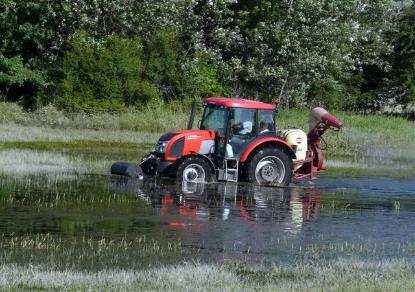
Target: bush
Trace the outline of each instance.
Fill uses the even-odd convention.
[[[24,111],[22,107],[15,103],[5,102],[0,102],[0,122],[4,124],[5,123],[11,123],[24,124],[28,119],[28,114]]]
[[[33,107],[35,103],[33,96],[39,88],[45,85],[45,81],[41,73],[37,71],[34,71],[25,66],[21,57],[6,58],[0,53],[0,93],[4,100],[13,101],[17,101],[24,105],[27,108]]]
[[[61,107],[75,111],[80,110],[90,111],[99,110],[119,110],[125,107],[140,104],[149,100],[158,98],[158,90],[143,78],[143,73],[144,67],[142,59],[142,50],[141,45],[138,39],[125,39],[112,36],[101,41],[97,41],[83,34],[78,34],[73,37],[71,43],[72,49],[65,56],[63,63],[63,79],[59,86],[60,92],[57,104]]]
[[[226,91],[221,84],[218,71],[212,61],[206,56],[198,52],[193,56],[188,54],[181,44],[178,33],[174,30],[160,30],[155,33],[145,45],[145,49],[146,73],[148,77],[157,87],[161,93],[165,101],[170,101],[176,99],[184,100],[190,98],[202,98],[209,95],[222,94]]]
[[[230,89],[223,85],[220,80],[220,75],[218,69],[209,60],[206,56],[200,55],[195,58],[187,63],[184,67],[184,77],[183,92],[185,92],[187,97],[192,97],[203,98],[208,96],[223,95],[229,95]]]
[[[345,91],[342,85],[332,80],[328,79],[329,80],[320,80],[313,83],[310,87],[308,94],[307,102],[313,106],[322,106],[328,109],[335,109],[340,107],[345,104]]]

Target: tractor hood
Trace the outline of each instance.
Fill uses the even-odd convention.
[[[178,136],[183,137],[186,139],[191,140],[197,140],[201,138],[209,137],[213,137],[211,138],[214,139],[215,135],[214,131],[206,130],[199,130],[195,129],[197,130],[182,130],[173,132],[169,132],[164,134],[160,137],[158,141],[160,142],[164,142],[169,141],[174,138]]]
[[[194,153],[205,154],[212,153],[214,149],[215,132],[208,130],[182,130],[180,131],[167,133],[162,135],[159,139],[155,147],[155,152],[159,153],[164,155],[164,159],[170,161],[174,161],[181,157]]]

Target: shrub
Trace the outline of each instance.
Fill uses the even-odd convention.
[[[314,106],[322,106],[328,109],[333,109],[338,108],[346,102],[344,97],[345,97],[344,90],[343,86],[339,83],[329,79],[327,80],[319,80],[313,83],[310,87],[308,94],[307,103],[308,103]]]
[[[24,111],[22,107],[15,103],[4,102],[0,102],[0,122],[3,123],[11,123],[24,124],[28,118],[28,114]]]
[[[220,81],[219,73],[212,60],[202,53],[189,54],[184,48],[179,38],[179,34],[174,30],[160,30],[155,33],[145,45],[146,76],[155,84],[161,93],[164,100],[170,101],[176,99],[184,100],[191,98],[202,98],[209,95],[222,94],[226,91]]]
[[[45,85],[45,81],[40,71],[32,70],[24,65],[21,57],[6,58],[0,53],[0,93],[5,100],[12,101],[17,101],[23,104],[26,108],[33,107],[35,103],[32,97],[35,92],[41,87]]]
[[[101,41],[97,41],[83,34],[78,34],[73,37],[71,43],[72,49],[65,56],[63,63],[63,79],[60,85],[60,93],[57,102],[60,107],[76,111],[77,110],[93,111],[96,110],[118,110],[126,106],[136,105],[158,97],[158,90],[143,78],[142,48],[138,39],[127,39],[111,36]]]
[[[229,88],[225,87],[220,80],[220,75],[218,69],[214,66],[213,62],[209,62],[208,57],[200,55],[195,58],[187,63],[184,67],[185,72],[184,73],[185,81],[184,79],[183,90],[188,97],[195,97],[202,98],[207,96],[222,95],[226,95],[230,92]]]

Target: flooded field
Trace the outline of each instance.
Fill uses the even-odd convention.
[[[250,290],[265,289],[276,291],[311,289],[350,290],[415,290],[415,188],[413,140],[408,134],[394,149],[385,150],[390,144],[380,143],[377,135],[350,131],[341,136],[331,137],[336,143],[327,156],[328,171],[313,182],[298,183],[286,188],[265,188],[244,184],[221,183],[178,186],[162,180],[137,181],[108,175],[111,164],[116,160],[136,161],[154,146],[150,142],[158,138],[158,134],[139,134],[128,131],[58,129],[5,125],[0,139],[0,289],[58,289],[67,288],[79,290],[95,289],[156,290]]]
[[[369,259],[411,259],[415,254],[415,181],[384,178],[365,178],[341,179],[324,176],[312,184],[306,183],[284,188],[261,188],[256,186],[218,183],[214,184],[176,186],[163,181],[138,181],[117,177],[91,175],[70,177],[52,182],[47,177],[37,176],[22,181],[18,179],[4,178],[0,187],[0,241],[2,262],[26,264],[45,264],[59,269],[70,268],[78,270],[98,270],[106,267],[139,269],[162,264],[194,260],[209,263],[224,263],[238,261],[263,264],[303,262],[318,260],[332,260],[342,257]]]

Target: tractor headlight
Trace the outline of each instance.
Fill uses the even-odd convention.
[[[158,141],[155,146],[155,152],[160,153],[164,153],[166,147],[169,141]]]

